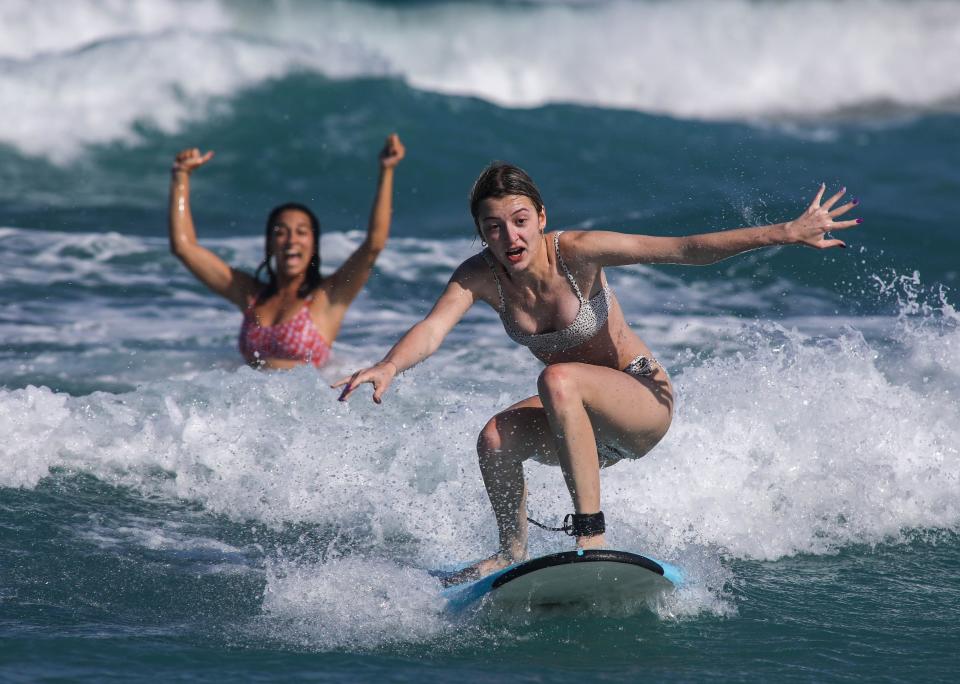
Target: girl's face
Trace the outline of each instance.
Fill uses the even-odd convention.
[[[509,195],[501,198],[487,198],[479,203],[477,217],[481,235],[487,243],[492,254],[508,271],[519,272],[527,269],[542,246],[542,235],[546,225],[545,209],[537,211],[531,199],[520,195]]]
[[[276,267],[278,274],[288,278],[298,276],[305,273],[316,249],[309,216],[302,211],[291,209],[280,213],[273,226],[271,236],[271,250],[276,259]]]

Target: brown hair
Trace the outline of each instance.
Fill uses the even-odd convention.
[[[271,238],[276,223],[282,213],[289,210],[299,211],[307,215],[314,238],[314,252],[308,264],[305,279],[298,290],[298,298],[305,298],[322,283],[322,277],[320,271],[320,224],[316,216],[309,208],[302,204],[294,202],[289,202],[273,208],[268,216],[265,229],[265,257],[256,270],[254,276],[260,283],[259,273],[265,269],[268,276],[268,281],[260,292],[257,299],[261,302],[277,293],[277,280],[270,261],[273,255],[271,249]]]
[[[512,195],[524,196],[530,199],[538,213],[543,210],[543,202],[539,191],[530,176],[521,168],[501,161],[495,161],[488,165],[481,173],[473,185],[469,196],[471,212],[479,233],[479,223],[478,218],[479,204],[484,200],[490,198],[500,198]]]

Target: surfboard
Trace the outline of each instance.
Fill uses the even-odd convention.
[[[639,602],[673,590],[683,584],[683,572],[675,566],[627,551],[604,549],[568,551],[546,555],[515,564],[477,580],[449,586],[441,592],[449,610],[456,612],[475,606],[484,606],[507,610],[533,610],[567,606],[595,606]]]

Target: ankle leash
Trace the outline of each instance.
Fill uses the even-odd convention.
[[[530,517],[527,517],[527,521],[544,530],[563,532],[570,536],[591,536],[605,533],[605,523],[603,511],[600,511],[592,514],[585,514],[571,513],[564,516],[562,527],[552,527],[545,525]]]

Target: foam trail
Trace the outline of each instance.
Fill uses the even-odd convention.
[[[279,562],[269,565],[263,603],[264,621],[269,632],[286,643],[298,643],[311,648],[355,650],[426,641],[452,630],[453,625],[443,616],[444,601],[439,595],[439,582],[424,572],[381,561],[346,558],[315,565]]]

